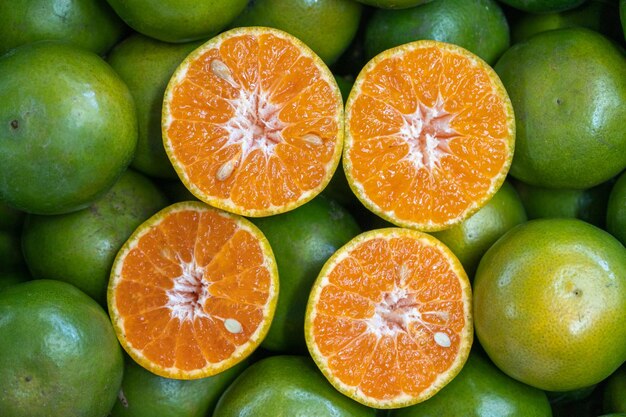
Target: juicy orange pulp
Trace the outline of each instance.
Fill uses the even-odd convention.
[[[249,216],[262,216],[288,211],[310,200],[326,186],[339,162],[343,138],[343,107],[340,92],[329,70],[311,50],[291,35],[270,28],[237,28],[217,36],[191,54],[181,65],[172,78],[165,95],[163,126],[165,148],[183,183],[201,200],[228,211]]]
[[[314,286],[308,306],[306,336],[312,355],[329,380],[341,391],[364,404],[380,408],[405,406],[422,401],[433,395],[457,373],[467,357],[472,341],[472,332],[469,282],[459,262],[446,247],[435,239],[422,233],[406,229],[380,229],[360,235],[341,249],[328,261]]]
[[[344,155],[344,167],[352,188],[365,205],[377,214],[394,224],[426,230],[440,230],[462,221],[485,204],[504,181],[511,162],[514,144],[514,118],[510,101],[495,72],[482,60],[460,47],[435,41],[418,41],[383,52],[366,65],[356,81],[346,107],[347,134]]]
[[[244,359],[261,341],[268,329],[274,311],[278,288],[275,262],[269,245],[258,229],[246,220],[208,207],[202,203],[177,203],[162,211],[142,225],[121,250],[114,264],[109,290],[109,308],[120,342],[136,361],[154,373],[162,376],[184,379],[199,378],[217,373]]]

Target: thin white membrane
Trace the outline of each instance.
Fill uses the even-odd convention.
[[[208,292],[209,282],[203,278],[204,269],[197,264],[193,258],[189,263],[179,259],[182,271],[180,276],[173,278],[173,286],[165,292],[168,298],[166,306],[170,311],[171,317],[182,321],[193,321],[198,317],[208,318],[209,316],[204,310],[204,306],[209,296]]]
[[[417,324],[431,334],[433,339],[437,345],[446,348],[451,346],[450,336],[440,329],[436,332],[434,326],[430,324],[424,319],[424,315],[438,316],[446,323],[449,319],[449,313],[446,311],[420,311],[423,307],[413,294],[401,285],[395,285],[392,290],[383,295],[382,299],[376,304],[374,313],[366,322],[368,331],[379,339],[386,335],[395,338],[401,333],[411,334],[412,327]]]
[[[441,159],[450,154],[449,141],[461,135],[451,127],[451,123],[455,116],[445,110],[443,97],[439,94],[432,108],[422,103],[418,103],[415,110],[412,114],[403,114],[404,124],[400,131],[400,136],[409,146],[409,151],[406,157],[417,169],[424,167],[431,171],[440,167]]]

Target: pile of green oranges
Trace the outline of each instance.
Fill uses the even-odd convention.
[[[22,0],[0,4],[0,416],[13,417],[149,417],[391,416],[396,417],[575,417],[626,416],[626,10],[626,0],[165,0]],[[472,283],[474,339],[471,353],[461,372],[437,394],[422,403],[395,410],[376,410],[335,391],[308,354],[304,333],[305,311],[310,289],[327,259],[363,231],[394,226],[366,209],[355,196],[340,166],[321,195],[286,213],[251,219],[271,244],[278,266],[280,293],[270,331],[251,357],[218,375],[192,380],[169,379],[150,373],[122,352],[107,310],[107,289],[115,256],[137,227],[171,203],[196,199],[180,181],[163,146],[161,123],[164,90],[177,67],[191,52],[216,35],[233,27],[270,26],[291,34],[310,47],[332,71],[345,101],[360,70],[378,53],[415,40],[430,39],[458,45],[478,56],[496,71],[510,98],[515,114],[515,149],[508,178],[486,205],[460,224],[431,234],[454,252]]]

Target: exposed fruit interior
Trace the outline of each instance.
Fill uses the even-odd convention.
[[[261,233],[245,220],[208,207],[201,203],[179,203],[161,212],[139,228],[122,250],[116,260],[110,285],[109,308],[122,345],[140,364],[159,375],[184,379],[206,376],[228,368],[244,358],[259,343],[266,333],[273,314],[278,290],[275,264],[271,250]]]
[[[339,251],[324,268],[316,283],[310,299],[307,338],[312,355],[320,367],[339,390],[366,404],[377,407],[402,406],[421,401],[431,396],[459,371],[466,358],[472,342],[472,327],[470,317],[470,291],[467,277],[454,256],[438,241],[419,232],[402,229],[390,233],[384,230],[359,236]]]
[[[200,199],[225,210],[251,216],[267,215],[289,210],[311,199],[326,186],[338,164],[343,142],[343,107],[339,90],[330,72],[319,58],[298,40],[280,31],[263,28],[240,28],[222,34],[201,47],[183,62],[173,77],[166,93],[164,108],[164,140],[168,154],[184,183]]]
[[[396,224],[428,230],[437,230],[460,221],[481,207],[499,187],[507,174],[513,153],[514,119],[509,99],[494,71],[478,58],[460,47],[433,41],[420,41],[387,51],[372,60],[359,75],[346,109],[347,133],[344,165],[355,192],[376,213]]]

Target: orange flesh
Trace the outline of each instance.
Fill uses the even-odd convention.
[[[358,388],[365,396],[379,400],[391,400],[403,396],[417,397],[432,386],[438,376],[450,369],[460,352],[463,333],[467,325],[464,310],[463,291],[457,274],[451,266],[446,254],[424,241],[406,237],[378,238],[362,241],[325,274],[328,279],[315,303],[315,314],[312,324],[313,343],[324,358],[330,373],[348,387]]]
[[[342,108],[339,96],[320,70],[318,61],[302,54],[300,47],[291,41],[270,33],[252,33],[227,37],[218,45],[206,50],[189,62],[186,74],[171,87],[171,96],[166,108],[169,122],[165,127],[166,141],[171,146],[170,159],[181,172],[183,180],[199,198],[223,209],[249,215],[255,210],[262,211],[293,204],[326,184],[335,168],[341,143],[339,120]]]
[[[512,116],[503,97],[504,91],[496,88],[487,70],[466,56],[444,48],[432,46],[409,50],[381,60],[364,75],[363,81],[347,109],[348,140],[352,143],[346,145],[346,157],[349,161],[349,174],[370,203],[387,214],[389,220],[416,224],[435,225],[449,224],[473,209],[476,202],[488,199],[496,179],[506,175],[512,153]]]
[[[247,343],[265,319],[264,312],[271,293],[271,277],[265,263],[265,256],[257,237],[237,224],[235,220],[223,216],[216,211],[199,211],[190,209],[171,213],[139,238],[136,245],[126,253],[114,292],[116,314],[122,319],[122,333],[132,349],[137,350],[157,368],[176,368],[182,371],[197,370],[230,358],[235,349]],[[241,332],[228,331],[226,319],[236,320],[241,326]]]

